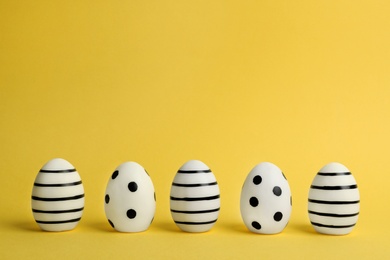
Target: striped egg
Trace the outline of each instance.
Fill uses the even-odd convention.
[[[190,160],[183,165],[178,171],[174,178],[171,188],[170,197],[170,207],[173,220],[180,229],[187,232],[204,232],[210,230],[217,221],[220,209],[220,191],[215,177],[207,165],[200,161],[196,160]]]
[[[357,223],[360,206],[360,196],[356,181],[349,170],[344,165],[334,162],[326,165],[318,172],[313,181],[310,188],[308,202],[308,212],[311,223],[316,231],[320,233],[334,235],[344,235],[350,233],[356,224]]]
[[[74,166],[64,159],[57,158],[51,160],[44,165],[36,176],[32,192],[32,202],[31,202],[33,214],[35,220],[42,230],[49,231],[62,231],[71,230],[76,227],[81,218],[84,207],[84,189],[79,175]]]

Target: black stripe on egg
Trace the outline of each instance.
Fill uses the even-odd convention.
[[[203,222],[187,222],[175,221],[176,224],[189,225],[205,225],[214,223],[218,220],[216,218],[215,220]]]
[[[76,222],[80,221],[81,217],[80,218],[70,219],[65,220],[53,221],[46,221],[36,220],[37,223],[42,224],[64,224],[69,223]]]
[[[34,183],[34,186],[39,187],[59,187],[74,186],[81,185],[82,183],[82,181],[76,181],[78,182],[64,183],[54,183],[50,184],[40,183]]]
[[[338,214],[326,213],[313,211],[309,210],[309,214],[320,215],[318,216],[333,217],[337,217],[341,218],[346,217],[351,217],[356,216],[360,213],[359,212],[350,214]]]
[[[313,189],[326,190],[339,190],[356,189],[357,187],[357,185],[352,185],[336,186],[323,186],[311,185],[312,190]]]
[[[73,169],[69,169],[53,170],[41,169],[40,172],[43,173],[65,173],[76,172],[76,170],[74,167]]]
[[[357,217],[359,213],[359,202],[358,187],[351,174],[351,172],[318,172],[317,175],[321,177],[314,181],[310,188],[310,191],[308,201],[309,202],[308,211],[311,223],[315,227],[338,230],[353,228],[356,225]]]
[[[185,197],[179,198],[181,197],[175,197],[171,196],[170,199],[176,201],[196,201],[211,200],[215,200],[220,198],[220,195],[214,195],[216,196],[199,197]]]
[[[172,186],[183,187],[195,187],[210,186],[217,185],[217,182],[203,183],[190,184],[178,183],[173,182],[172,185]]]
[[[79,208],[66,210],[54,210],[50,211],[46,210],[32,209],[33,212],[38,213],[54,214],[71,213],[79,212],[83,210],[85,208],[83,207]]]
[[[212,171],[209,169],[205,170],[178,170],[178,173],[186,174],[201,173],[209,173]]]
[[[313,222],[311,222],[312,225],[320,227],[331,228],[339,229],[342,228],[348,228],[352,227],[356,225],[356,223],[348,225],[329,225]]]
[[[61,201],[75,200],[80,199],[84,197],[84,194],[80,194],[80,195],[71,196],[67,197],[60,197],[52,198],[42,197],[32,196],[32,198],[33,200],[42,201],[52,202]]]
[[[351,172],[336,172],[328,173],[318,172],[318,175],[321,176],[340,176],[347,175],[351,175]]]
[[[357,204],[361,201],[360,200],[348,201],[334,201],[320,200],[310,199],[309,197],[308,202],[313,203],[320,204],[343,205],[353,204]]]
[[[177,210],[171,209],[171,212],[177,213],[194,214],[210,213],[214,212],[217,212],[221,209],[219,208],[214,208],[216,209],[205,210],[191,211]]]

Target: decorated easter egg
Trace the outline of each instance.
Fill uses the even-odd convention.
[[[154,187],[151,178],[142,166],[135,162],[125,162],[117,167],[110,177],[107,186],[104,199],[105,213],[109,223],[115,230],[122,232],[139,232],[147,230],[154,218],[156,206],[156,200]]]
[[[57,158],[51,160],[44,165],[36,176],[32,192],[32,200],[31,202],[33,214],[35,220],[42,230],[49,231],[63,231],[70,230],[76,227],[82,216],[84,205],[84,189],[79,175],[74,166],[64,159]]]
[[[190,160],[183,165],[178,171],[174,178],[171,188],[170,197],[170,208],[172,217],[177,226],[182,230],[188,232],[204,232],[210,230],[217,221],[220,209],[220,193],[218,184],[214,175],[207,165],[200,161],[196,160]]]
[[[344,235],[350,233],[356,224],[358,217],[360,205],[360,196],[356,181],[349,170],[349,169],[339,163],[333,162],[326,165],[318,172],[313,181],[310,188],[308,200],[308,212],[311,223],[316,231],[323,234],[340,235]]]
[[[275,234],[281,232],[286,226],[290,218],[292,207],[292,200],[290,188],[287,180],[281,170],[274,164],[268,162],[264,162],[257,165],[251,170],[246,179],[242,188],[240,203],[241,216],[247,228],[254,233],[271,234]]]

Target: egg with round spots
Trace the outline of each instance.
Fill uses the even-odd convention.
[[[33,215],[35,220],[41,229],[47,231],[65,231],[74,229],[77,225],[82,217],[84,206],[84,188],[80,176],[74,166],[64,159],[56,158],[47,162],[41,169],[37,175],[33,185],[31,203]]]
[[[200,161],[196,160],[190,160],[181,167],[176,174],[172,183],[170,195],[170,208],[172,217],[176,225],[182,230],[188,232],[204,232],[210,230],[214,225],[218,219],[220,208],[220,193],[218,184],[214,175],[207,165]]]
[[[115,230],[122,232],[139,232],[147,230],[153,220],[156,207],[155,192],[153,184],[150,177],[142,166],[135,162],[125,162],[116,168],[110,177],[107,186],[104,199],[105,213],[109,223]]]
[[[309,218],[314,229],[320,233],[334,235],[344,235],[350,233],[356,225],[358,218],[360,206],[360,196],[358,187],[355,179],[347,167],[339,163],[334,162],[328,164],[321,168],[315,177],[311,185],[308,198],[308,208]]]
[[[264,162],[257,165],[251,170],[246,179],[242,188],[240,200],[240,209],[242,218],[247,228],[254,233],[271,234],[281,233],[286,226],[290,218],[292,207],[292,200],[290,188],[287,180],[281,170],[274,164],[268,162]]]

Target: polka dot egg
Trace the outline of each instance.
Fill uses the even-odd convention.
[[[34,184],[32,192],[32,200],[31,202],[33,214],[35,220],[42,230],[49,231],[64,231],[74,229],[81,219],[84,207],[84,190],[82,182],[78,173],[72,164],[65,160],[60,158],[55,158],[46,163],[41,169],[37,175]]]
[[[218,219],[220,208],[220,193],[218,184],[214,175],[207,165],[200,161],[196,160],[190,160],[183,165],[178,171],[174,178],[171,188],[170,199],[170,206],[172,217],[178,227],[182,230],[188,232],[204,232],[210,230],[214,225]]]
[[[151,179],[143,167],[135,162],[125,162],[116,168],[112,174],[108,182],[104,199],[105,213],[109,223],[115,230],[122,232],[139,232],[147,230],[153,220],[156,207],[155,192],[153,184]]]
[[[264,162],[255,166],[248,175],[242,188],[240,203],[241,216],[247,228],[252,232],[266,234],[275,234],[281,232],[286,226],[290,218],[292,207],[292,200],[290,188],[286,178],[280,169],[274,164],[268,162]]]
[[[360,196],[356,181],[349,170],[344,165],[334,162],[326,165],[318,172],[313,181],[310,188],[308,202],[308,212],[311,223],[316,231],[323,234],[340,235],[344,235],[350,233],[356,224],[358,217],[360,205]]]

